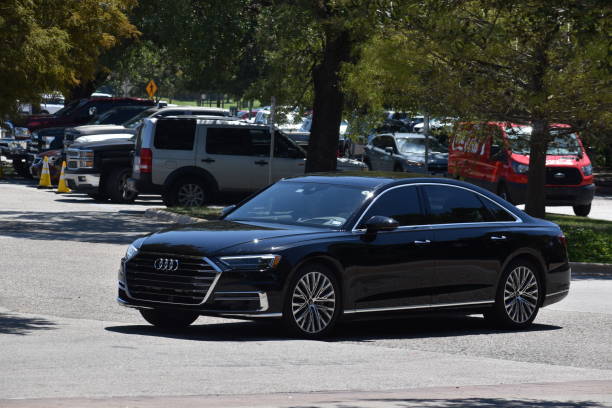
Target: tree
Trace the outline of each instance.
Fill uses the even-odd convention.
[[[612,104],[610,86],[609,23],[606,2],[595,0],[508,1],[486,0],[462,1],[456,0],[432,0],[416,5],[410,2],[399,2],[394,10],[395,24],[369,45],[360,68],[351,74],[351,88],[373,107],[389,101],[436,114],[466,119],[491,120],[531,124],[529,175],[526,210],[531,215],[543,218],[546,150],[551,138],[551,125],[559,123],[571,124],[574,130],[584,129],[588,123],[609,121]]]
[[[128,21],[125,13],[133,4],[133,0],[108,0],[102,3],[96,0],[6,0],[0,6],[0,47],[3,51],[0,55],[0,77],[3,82],[3,88],[0,98],[0,114],[14,112],[18,101],[38,101],[41,93],[60,90],[65,92],[94,78],[99,70],[98,61],[102,52],[115,46],[121,39],[135,36],[138,32]]]

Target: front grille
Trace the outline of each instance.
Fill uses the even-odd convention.
[[[582,181],[582,177],[579,170],[573,167],[546,167],[546,185],[579,185]]]
[[[167,303],[189,305],[199,305],[206,301],[220,272],[206,258],[193,256],[145,252],[141,252],[128,262],[125,267],[128,292],[133,299]],[[155,269],[154,264],[157,259],[170,259],[179,261],[177,270],[167,271]]]

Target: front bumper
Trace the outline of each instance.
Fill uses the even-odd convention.
[[[209,288],[203,302],[199,304],[186,304],[169,302],[167,297],[162,300],[145,299],[135,293],[138,289],[128,275],[135,272],[126,272],[125,263],[120,264],[117,302],[122,306],[140,309],[150,309],[184,311],[196,312],[202,315],[251,318],[264,317],[281,317],[283,298],[282,284],[276,271],[263,272],[249,271],[235,271],[229,270],[219,271],[218,277]],[[178,282],[174,300],[178,303],[184,295],[186,289],[184,284]],[[167,283],[156,283],[166,289],[164,293],[168,293]]]
[[[71,190],[86,192],[93,192],[98,191],[100,184],[100,179],[101,177],[99,173],[86,173],[74,172],[67,170],[65,174],[66,183]]]
[[[594,198],[595,188],[595,184],[591,184],[583,186],[545,186],[545,205],[552,206],[563,206],[586,205],[590,204]],[[507,185],[509,194],[513,203],[520,204],[526,202],[527,185],[522,183],[514,183],[508,182]]]

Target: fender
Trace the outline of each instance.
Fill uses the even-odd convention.
[[[540,268],[541,272],[541,279],[544,291],[546,294],[546,277],[548,270],[546,263],[541,255],[535,250],[531,248],[527,247],[523,247],[518,249],[510,254],[506,259],[502,265],[501,270],[501,274],[505,270],[509,263],[515,259],[524,255],[526,255],[531,259],[535,259],[537,264]],[[495,293],[497,293],[499,283],[501,276],[500,274],[495,289]]]
[[[186,166],[178,169],[169,174],[164,183],[164,189],[168,189],[177,179],[190,176],[199,178],[203,179],[208,186],[212,187],[214,195],[218,190],[218,184],[214,176],[207,171],[199,167],[193,166]]]

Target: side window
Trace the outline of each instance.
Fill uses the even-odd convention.
[[[401,226],[419,225],[426,224],[426,219],[422,213],[416,187],[411,186],[392,189],[382,194],[368,210],[362,219],[362,223],[366,221],[373,216],[380,215],[390,217],[398,221]]]
[[[489,221],[491,216],[487,209],[479,198],[477,194],[461,188],[446,186],[428,185],[423,187],[426,202],[429,207],[428,224],[467,223]]]
[[[193,146],[196,124],[196,120],[174,120],[168,119],[166,120],[158,120],[155,128],[154,145],[156,149],[181,150],[192,150]]]
[[[268,130],[260,129],[250,129],[249,131],[250,135],[251,155],[256,156],[269,156],[270,148],[270,134]]]
[[[383,144],[384,144],[383,148],[392,147],[394,152],[397,152],[397,150],[395,146],[395,142],[393,137],[389,136],[385,136],[384,138],[383,136],[384,141]]]
[[[381,149],[385,147],[383,145],[383,141],[382,137],[376,137],[372,140],[372,144],[374,147],[381,148]]]
[[[229,155],[237,155],[246,156],[250,155],[251,138],[250,137],[249,129],[231,128],[214,128],[210,127],[207,129],[206,142],[206,152],[210,154]]]
[[[488,211],[490,215],[490,221],[504,222],[505,221],[516,221],[516,219],[507,211],[500,206],[489,200],[479,197],[484,204]]]

